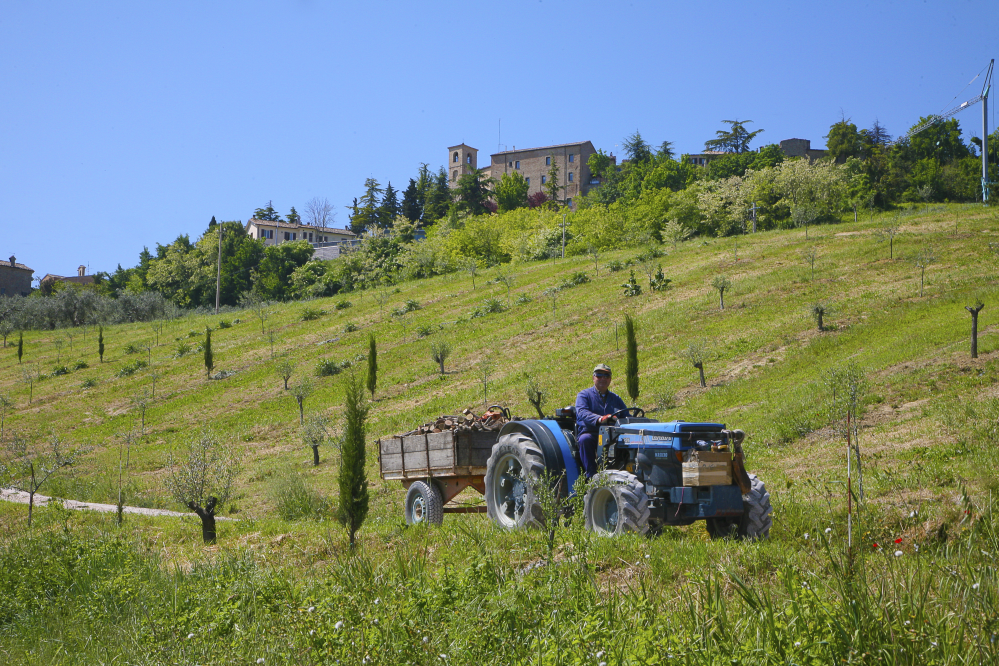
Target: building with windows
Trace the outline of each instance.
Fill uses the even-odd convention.
[[[26,297],[31,293],[31,285],[33,270],[23,264],[17,263],[15,257],[11,256],[7,262],[0,262],[0,296],[11,296],[20,295]]]
[[[52,286],[57,282],[63,282],[80,285],[93,285],[96,281],[96,275],[86,275],[87,266],[83,265],[79,265],[77,276],[63,276],[52,274],[46,274],[39,282],[39,286],[43,294],[48,295],[51,291]]]
[[[358,237],[351,230],[276,221],[262,220],[251,218],[245,225],[246,232],[251,238],[263,240],[265,246],[277,245],[284,242],[304,240],[310,243],[316,250],[314,258],[321,259],[329,259],[337,257],[341,247],[349,247],[359,243]]]
[[[586,194],[592,186],[599,185],[599,180],[591,176],[587,161],[596,151],[591,141],[580,142],[517,150],[504,151],[491,155],[491,164],[483,169],[484,174],[497,180],[501,179],[504,173],[520,173],[529,185],[528,195],[546,190],[548,175],[553,162],[558,166],[560,183],[560,199],[571,205],[574,197]],[[463,143],[448,148],[448,169],[450,186],[455,187],[459,178],[470,171],[479,168],[477,162],[477,150]]]

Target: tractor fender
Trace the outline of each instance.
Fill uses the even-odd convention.
[[[511,433],[519,433],[529,437],[538,444],[541,449],[545,462],[546,469],[557,475],[565,471],[568,493],[572,492],[580,471],[567,437],[557,422],[553,420],[523,420],[509,422],[503,426],[498,437]]]

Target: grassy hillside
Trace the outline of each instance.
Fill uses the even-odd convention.
[[[24,506],[0,506],[8,564],[16,551],[59,560],[62,547],[89,552],[105,539],[122,553],[108,559],[139,577],[151,596],[178,584],[195,599],[213,585],[272,606],[234,609],[221,621],[210,595],[184,618],[143,616],[125,596],[114,607],[171,660],[248,659],[258,650],[288,663],[275,650],[308,634],[286,615],[313,595],[325,604],[309,622],[328,639],[312,657],[441,664],[439,653],[469,662],[497,655],[511,663],[551,662],[564,650],[566,663],[626,662],[626,654],[596,658],[599,647],[628,646],[630,634],[675,621],[675,644],[651,633],[636,645],[714,659],[739,637],[754,635],[758,659],[740,652],[746,664],[785,660],[795,653],[787,616],[765,631],[766,616],[790,601],[800,604],[796,621],[813,623],[814,658],[872,659],[870,646],[884,645],[903,664],[918,650],[875,622],[912,626],[897,613],[925,613],[925,635],[944,646],[940,663],[959,663],[974,635],[994,630],[996,590],[991,559],[967,554],[996,546],[989,502],[996,483],[997,281],[988,243],[999,230],[995,213],[976,207],[938,207],[905,217],[892,251],[876,238],[878,219],[792,231],[688,241],[657,261],[672,281],[667,290],[652,294],[639,266],[634,266],[644,294],[622,296],[630,268],[612,273],[607,264],[632,259],[644,248],[564,261],[506,265],[472,276],[462,273],[334,298],[272,306],[262,327],[277,334],[272,346],[252,311],[166,322],[158,340],[152,324],[105,327],[105,363],[99,363],[95,333],[58,331],[25,333],[23,366],[10,346],[0,359],[0,388],[17,402],[4,428],[25,433],[36,446],[55,434],[90,451],[67,473],[55,477],[41,492],[92,501],[115,501],[120,433],[138,427],[132,398],[156,384],[129,480],[129,503],[172,508],[161,483],[167,452],[206,425],[241,443],[246,457],[232,516],[241,520],[220,526],[220,547],[205,550],[194,525],[168,519],[129,519],[123,532],[106,518],[41,511],[40,527],[27,537]],[[411,530],[401,525],[402,486],[378,480],[374,439],[407,430],[440,414],[499,402],[527,417],[526,377],[536,375],[549,390],[548,409],[571,403],[597,361],[609,363],[618,374],[613,388],[624,395],[623,313],[631,313],[640,328],[641,405],[659,419],[718,420],[748,432],[748,466],[767,482],[776,508],[768,544],[708,543],[702,526],[669,530],[659,538],[594,542],[570,527],[560,535],[559,564],[531,574],[517,573],[547,556],[541,535],[500,533],[479,516],[449,516],[441,530]],[[320,359],[351,360],[362,370],[369,334],[377,337],[380,371],[370,421],[371,514],[361,533],[362,556],[348,557],[342,532],[328,521],[285,522],[275,516],[275,499],[293,476],[335,499],[336,468],[328,449],[317,469],[300,438],[297,407],[274,368],[285,357],[298,364],[291,384],[312,373]],[[845,445],[829,424],[829,376],[852,364],[865,373],[860,441],[866,501],[858,541],[864,543],[869,579],[843,578]],[[56,631],[57,611],[28,603],[22,615],[0,619],[11,652],[35,650],[24,662],[58,660],[54,647],[31,637],[34,630]],[[799,598],[800,579],[828,585],[828,597],[871,603],[867,639],[829,638],[841,611]],[[974,628],[952,624],[956,606],[972,603],[968,587],[948,587],[914,549],[917,545],[985,585]],[[216,369],[234,373],[225,379],[207,381],[200,352],[176,358],[178,344],[201,342],[205,326],[212,326]],[[305,410],[338,413],[342,400],[342,377],[320,378]],[[34,382],[30,405],[22,367],[48,373],[58,364],[85,361],[89,367]],[[216,622],[227,639],[188,645],[177,641],[199,622]],[[455,348],[442,377],[429,357],[428,329]],[[680,352],[694,342],[707,346],[706,389]],[[987,303],[979,322],[979,359],[969,359],[970,304]],[[143,652],[111,629],[103,629],[97,642],[125,655]],[[390,637],[361,619],[383,597]],[[331,625],[356,611],[354,645],[339,641]],[[931,248],[936,260],[926,268],[923,296],[913,256]],[[590,281],[560,291],[554,302],[544,292],[585,271]],[[892,544],[897,537],[906,558],[883,557],[869,543]],[[723,311],[711,280],[721,274],[731,280]],[[816,302],[827,306],[826,331],[819,332],[809,310]],[[501,301],[506,311],[471,317],[489,297]],[[574,605],[560,625],[551,604],[568,598]],[[523,644],[501,639],[527,627],[537,635]],[[61,533],[80,542],[53,546],[39,535]],[[151,366],[119,378],[120,369],[138,358]],[[906,591],[886,619],[886,596],[894,589]],[[828,551],[815,541],[828,527],[838,539]],[[60,628],[61,639],[80,648],[81,634]],[[253,635],[233,639],[237,615]],[[306,307],[326,310],[318,320],[302,321]],[[482,639],[477,625],[499,635],[498,642]],[[406,623],[423,617],[428,637]],[[709,616],[722,635],[698,626]],[[803,254],[815,249],[814,276]],[[926,585],[927,602],[909,599]],[[399,315],[409,301],[420,309]],[[498,276],[513,277],[509,291]]]

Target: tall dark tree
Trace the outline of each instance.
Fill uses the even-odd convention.
[[[422,220],[423,227],[432,224],[447,215],[453,199],[449,185],[447,172],[442,165],[429,188]]]
[[[888,132],[886,128],[880,124],[879,120],[876,119],[870,129],[861,130],[861,134],[865,137],[866,141],[872,146],[877,146],[884,147],[891,143],[892,137]]]
[[[675,159],[674,143],[668,140],[664,140],[660,145],[658,152],[658,155],[664,158],[669,159]]]
[[[17,351],[18,363],[21,364],[23,355],[23,332],[19,332],[19,335]],[[102,360],[103,353],[101,357]]]
[[[487,213],[486,202],[491,196],[490,190],[495,184],[495,179],[486,177],[482,169],[472,169],[458,179],[457,187],[455,189],[455,196],[458,209],[474,215],[481,215]]]
[[[273,208],[272,201],[269,200],[266,206],[255,210],[252,217],[256,219],[267,221],[281,221],[281,215]]]
[[[101,363],[103,363],[103,359],[105,348],[103,333],[103,326],[99,326],[98,344],[99,358]]]
[[[209,230],[214,229],[217,224],[215,216],[213,215],[209,223],[208,228]]]
[[[390,229],[395,219],[400,213],[400,208],[397,192],[388,181],[378,213],[379,226],[383,229]]]
[[[843,162],[850,157],[860,158],[864,155],[865,149],[863,138],[856,126],[850,119],[845,117],[830,127],[829,134],[825,136],[829,153],[838,162]]]
[[[383,189],[375,178],[367,178],[365,182],[365,192],[355,205],[355,213],[351,219],[352,231],[359,234],[376,227],[380,225],[380,215]]]
[[[214,359],[211,340],[211,328],[206,327],[206,335],[204,345],[204,363],[207,375],[210,378],[214,365]]]
[[[749,144],[756,136],[765,130],[761,129],[750,132],[744,126],[754,121],[722,120],[730,126],[730,130],[716,130],[716,138],[705,142],[705,150],[713,150],[725,152],[743,153],[749,151]]]
[[[418,224],[423,214],[423,207],[419,199],[420,195],[415,179],[409,178],[409,184],[404,192],[401,207],[401,214],[412,222]]]
[[[638,349],[635,323],[631,316],[626,313],[625,318],[626,350],[626,382],[627,390],[633,404],[637,404],[637,399],[640,393],[639,385]]]
[[[292,206],[289,213],[287,214],[286,218],[289,223],[296,224],[301,224],[301,217],[296,211],[294,206]]]
[[[375,337],[372,333],[369,337],[369,350],[367,360],[367,387],[373,399],[377,386],[377,373],[378,369],[377,356],[377,349]]]
[[[636,132],[625,139],[623,144],[623,148],[629,160],[633,162],[645,162],[652,158],[653,153],[651,147],[642,137],[639,131],[636,128]]]
[[[346,376],[345,393],[345,432],[341,452],[341,464],[338,476],[339,498],[337,510],[337,520],[347,528],[351,549],[356,546],[356,533],[366,519],[369,504],[368,483],[365,473],[365,451],[366,420],[369,408],[364,395],[364,383],[355,373],[351,372]]]

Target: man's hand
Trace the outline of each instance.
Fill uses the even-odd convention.
[[[599,423],[604,424],[609,422],[614,417],[611,415],[604,415],[599,418]]]

